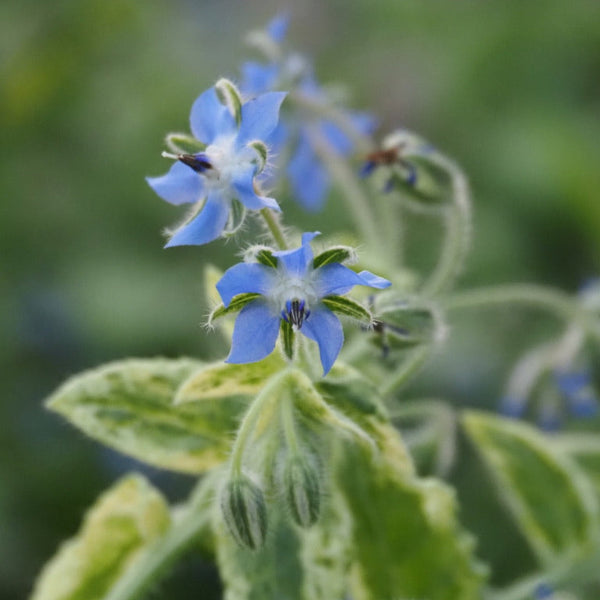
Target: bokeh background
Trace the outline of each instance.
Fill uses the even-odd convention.
[[[188,111],[195,97],[221,76],[239,77],[239,64],[251,55],[243,42],[246,31],[260,27],[286,5],[272,1],[192,0],[10,0],[0,3],[0,295],[1,366],[0,439],[0,599],[26,598],[37,572],[63,539],[75,533],[85,508],[123,472],[139,466],[87,440],[42,408],[42,401],[66,376],[102,362],[129,356],[220,356],[226,350],[200,328],[205,309],[201,279],[203,265],[210,260],[223,267],[231,260],[232,245],[162,250],[161,229],[177,219],[176,211],[153,194],[143,177],[163,173],[167,165],[160,155],[165,132],[187,130]],[[380,117],[382,133],[399,125],[418,131],[461,163],[470,177],[475,197],[474,247],[459,286],[532,280],[572,291],[600,271],[600,3],[593,0],[498,1],[388,0],[296,0],[292,10],[291,43],[314,59],[320,80],[346,82],[354,108],[368,108]],[[457,318],[452,324],[449,358],[438,360],[418,390],[443,394],[458,405],[494,406],[512,359],[547,326],[534,315],[502,310]],[[218,579],[209,566],[192,563],[181,566],[162,591],[173,598],[182,597],[190,578],[207,599],[219,597]],[[408,264],[419,265],[420,248],[440,233],[418,218],[412,225]],[[144,470],[174,500],[191,485],[187,478]],[[465,498],[465,523],[484,531],[490,514],[476,506],[477,484]],[[334,212],[330,207],[323,216],[302,216],[284,196],[281,200],[303,227],[328,231]],[[484,540],[480,552],[496,563],[496,583],[515,568],[499,559],[500,550]],[[512,556],[509,560],[527,562],[527,556]]]

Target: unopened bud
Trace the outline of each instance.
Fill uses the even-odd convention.
[[[267,517],[266,506],[262,490],[248,478],[243,475],[229,481],[221,494],[221,507],[226,525],[234,538],[239,545],[255,550],[263,546],[266,537],[267,527]]]
[[[416,305],[406,302],[398,301],[375,310],[375,321],[374,330],[378,334],[374,340],[387,350],[394,349],[401,349],[432,342],[443,332],[434,313],[429,307]]]
[[[284,486],[287,502],[295,522],[302,527],[308,527],[315,523],[320,513],[320,488],[318,472],[308,461],[296,455],[290,459],[285,466],[284,477]]]

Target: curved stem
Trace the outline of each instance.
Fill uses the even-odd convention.
[[[384,396],[389,396],[405,384],[414,374],[420,370],[425,363],[431,351],[431,346],[425,345],[413,350],[408,358],[391,377],[380,386],[380,393]]]
[[[267,208],[264,208],[259,211],[275,243],[279,248],[281,250],[287,250],[287,244],[283,230],[278,220],[271,209]]]
[[[299,446],[295,428],[293,410],[293,404],[292,400],[289,396],[281,404],[283,429],[286,442],[293,457],[300,454]]]
[[[471,229],[471,205],[469,188],[466,178],[458,166],[442,155],[435,155],[435,162],[450,174],[453,198],[453,204],[446,208],[444,213],[445,229],[445,237],[439,261],[429,279],[423,287],[423,294],[430,296],[438,294],[450,286],[462,268],[466,254],[470,245]],[[433,156],[430,160],[434,160]]]
[[[597,340],[600,340],[600,321],[581,307],[578,301],[571,296],[563,292],[542,286],[531,284],[510,284],[455,293],[439,300],[442,309],[451,310],[514,303],[518,303],[541,308],[555,314],[559,318],[577,324],[584,330],[586,334]]]
[[[179,557],[197,543],[204,533],[210,535],[213,496],[217,471],[203,479],[193,493],[187,504],[179,508],[168,530],[139,554],[116,581],[103,600],[134,600],[142,597],[143,593],[165,576],[169,568],[175,561]]]
[[[232,476],[241,476],[243,455],[247,442],[264,407],[266,400],[272,400],[274,395],[270,391],[276,385],[278,385],[279,379],[287,373],[286,368],[277,375],[271,378],[263,389],[258,395],[250,406],[244,417],[238,430],[231,454],[231,468]]]

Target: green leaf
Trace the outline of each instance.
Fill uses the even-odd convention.
[[[202,366],[200,362],[187,359],[172,360],[164,359],[130,359],[109,364],[72,377],[55,392],[47,402],[47,407],[59,413],[91,437],[119,451],[155,466],[187,473],[201,473],[226,460],[230,444],[230,432],[236,430],[239,416],[245,408],[246,400],[240,397],[226,398],[221,401],[174,406],[173,401],[178,387]]]
[[[334,312],[360,321],[367,325],[371,324],[373,319],[371,313],[363,306],[359,303],[346,297],[332,295],[322,298],[321,302],[328,308]]]
[[[238,232],[245,219],[247,211],[246,207],[235,197],[231,202],[227,222],[222,235],[227,236],[231,236]]]
[[[600,438],[597,434],[578,432],[576,433],[566,433],[556,437],[554,443],[558,449],[567,454],[577,462],[577,463],[593,482],[598,496],[600,499]]]
[[[408,474],[384,453],[373,458],[355,445],[346,444],[336,474],[336,482],[343,494],[352,518],[354,561],[352,596],[356,600],[393,600],[401,598],[421,598],[429,600],[480,600],[485,570],[473,557],[473,539],[459,528],[456,519],[456,505],[453,489],[434,479],[419,480]]]
[[[256,395],[264,386],[270,376],[284,367],[285,363],[279,354],[275,352],[259,362],[250,364],[228,364],[221,361],[201,367],[186,378],[177,390],[174,399],[175,404],[202,403],[212,400],[232,398],[243,396],[247,397]]]
[[[466,431],[474,443],[498,488],[499,493],[541,562],[547,566],[576,557],[587,550],[597,531],[598,504],[591,483],[568,456],[555,450],[549,439],[528,424],[473,411],[465,414],[463,421]]]
[[[170,520],[168,507],[160,494],[141,476],[133,475],[124,478],[101,496],[87,513],[77,535],[63,544],[53,559],[45,566],[36,583],[31,600],[101,600],[121,574],[139,556],[141,551],[155,540],[168,528]]]
[[[301,529],[291,523],[274,504],[269,511],[269,533],[265,546],[256,552],[239,546],[221,525],[216,535],[218,567],[225,589],[224,600],[344,600],[346,591],[349,562],[349,521],[343,507],[335,497],[328,497],[324,512],[317,523],[308,529]]]
[[[326,403],[332,406],[355,423],[370,436],[378,448],[398,470],[407,474],[412,474],[414,470],[411,458],[402,440],[389,422],[386,409],[375,385],[357,370],[338,360],[326,378],[316,382],[315,386],[322,395]]]
[[[317,255],[313,260],[313,268],[315,269],[331,263],[342,263],[346,261],[354,259],[356,254],[353,248],[346,246],[335,246]]]
[[[261,295],[257,293],[242,293],[244,294],[239,294],[233,298],[228,307],[226,307],[221,303],[210,313],[208,320],[208,324],[210,325],[217,319],[229,314],[240,311],[243,308],[249,303],[259,297]]]

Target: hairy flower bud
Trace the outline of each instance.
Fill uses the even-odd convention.
[[[266,506],[262,490],[248,478],[243,475],[229,481],[223,491],[221,497],[221,507],[225,522],[229,530],[239,545],[247,547],[253,550],[259,549],[264,544],[267,530],[267,519]]]
[[[284,479],[284,488],[287,502],[295,522],[302,527],[308,527],[315,523],[320,513],[320,488],[318,470],[306,460],[298,456],[294,456],[285,464]]]

